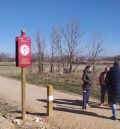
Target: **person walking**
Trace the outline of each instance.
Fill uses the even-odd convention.
[[[103,107],[104,105],[105,95],[107,91],[107,87],[106,83],[105,79],[106,81],[106,75],[110,68],[107,66],[104,71],[100,73],[99,79],[99,83],[101,90],[101,102],[100,107]]]
[[[110,68],[109,72],[107,74],[106,79],[108,90],[108,97],[109,101],[111,104],[112,111],[112,115],[111,119],[114,120],[116,120],[116,114],[117,116],[116,111],[116,104],[119,103],[120,105],[120,73],[119,62],[114,62],[114,66]]]
[[[82,79],[83,81],[83,100],[82,109],[85,109],[90,106],[88,104],[89,102],[90,90],[91,86],[92,76],[92,67],[89,65],[87,65],[84,70],[83,73]]]

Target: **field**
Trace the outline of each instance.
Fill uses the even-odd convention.
[[[82,82],[81,77],[82,79],[83,70],[85,66],[86,65],[80,65],[74,73],[68,74],[59,73],[55,72],[56,73],[50,73],[49,70],[49,64],[45,64],[45,66],[44,73],[38,73],[37,71],[37,67],[35,66],[28,69],[27,70],[27,82],[40,86],[45,86],[49,84],[53,85],[55,89],[66,92],[77,94],[82,94]],[[14,62],[0,62],[0,75],[1,75],[13,78],[18,79],[20,80],[21,76],[20,71],[21,73],[21,69],[14,66],[13,63]],[[94,84],[91,89],[91,95],[95,97],[100,97],[100,88],[98,82],[98,80],[100,72],[102,72],[106,66],[106,63],[97,63],[96,67],[95,76],[93,84]]]

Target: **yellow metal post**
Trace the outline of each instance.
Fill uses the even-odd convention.
[[[26,80],[26,70],[23,66],[21,69],[21,90],[22,104],[22,120],[24,121],[25,120],[26,112],[26,84],[25,86]]]
[[[47,99],[48,97],[47,104],[47,115],[49,116],[53,115],[53,86],[52,85],[48,85],[47,88]]]

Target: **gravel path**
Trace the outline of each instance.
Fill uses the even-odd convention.
[[[120,112],[118,109],[118,114],[117,118],[119,118],[115,121],[110,120],[111,112],[110,108],[107,106],[102,107],[104,108],[99,108],[98,104],[99,102],[93,99],[91,101],[91,107],[84,111],[81,108],[81,96],[70,95],[68,94],[55,91],[54,92],[54,113],[53,117],[50,117],[49,121],[51,125],[51,129],[119,129],[120,127]],[[47,94],[46,96],[47,91],[46,88],[40,87],[35,86],[35,85],[28,84],[25,86],[27,86],[26,90],[27,110],[28,111],[31,113],[36,113],[40,115],[45,114],[46,112],[46,102]],[[6,102],[15,106],[21,107],[21,83],[18,81],[4,77],[0,76],[0,97],[1,97],[6,100]]]

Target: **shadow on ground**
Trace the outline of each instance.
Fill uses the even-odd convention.
[[[80,100],[76,100],[62,99],[55,99],[54,102],[55,105],[53,109],[57,111],[66,112],[72,113],[85,115],[97,117],[101,118],[110,119],[110,118],[105,116],[99,115],[96,113],[85,110],[82,110],[81,105],[82,107],[82,101]],[[96,108],[109,109],[109,107],[99,107],[99,104],[96,102],[92,102],[92,101],[90,102],[91,108]],[[39,101],[47,103],[47,100],[45,99],[37,99],[37,101]]]

